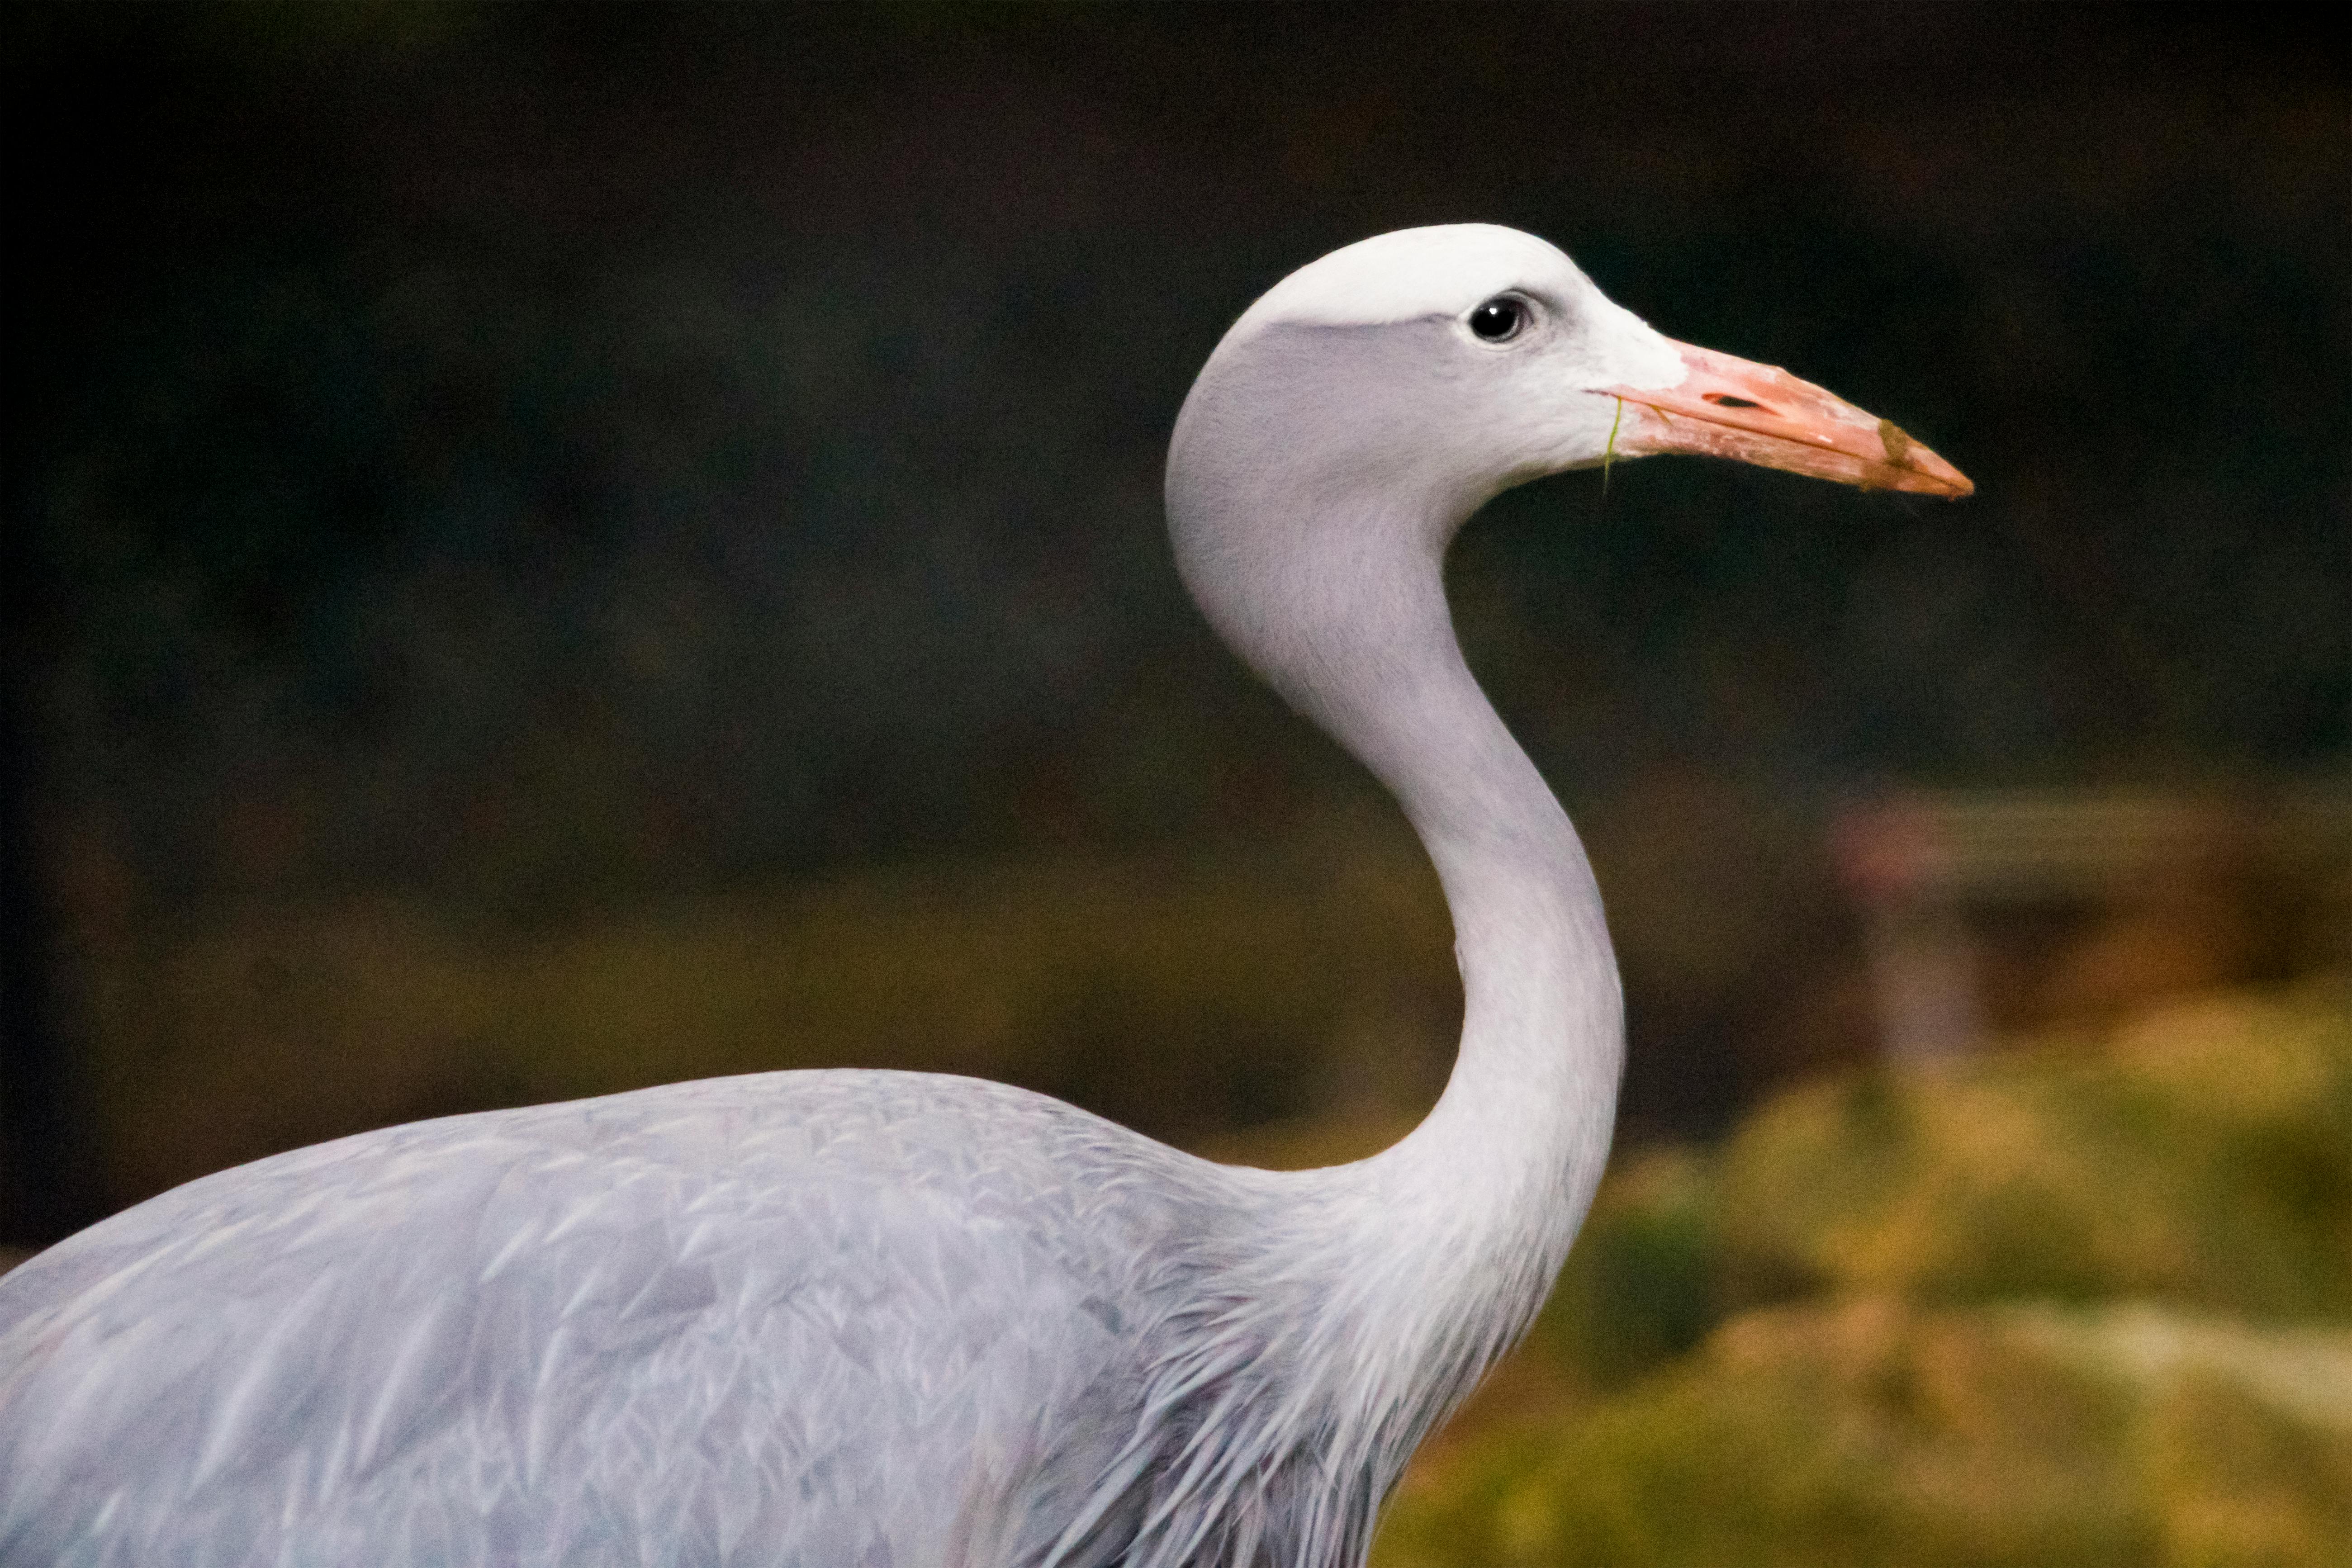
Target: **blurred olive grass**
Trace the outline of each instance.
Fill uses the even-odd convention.
[[[226,1164],[369,1127],[478,1108],[583,1097],[678,1079],[803,1067],[860,1066],[968,1073],[1025,1083],[1182,1144],[1237,1127],[1318,1119],[1395,1123],[1433,1095],[1447,1067],[1459,1003],[1446,918],[1433,877],[1402,829],[1366,825],[1268,851],[980,861],[873,871],[809,886],[525,929],[452,919],[442,905],[376,898],[268,906],[137,931],[84,959],[82,972],[110,1194],[124,1203]]]
[[[2352,1564],[2352,987],[2317,983],[2171,1007],[2098,1039],[2052,1040],[1939,1075],[1849,1073],[1769,1101],[1716,1152],[1634,1151],[1612,1174],[1536,1335],[1402,1486],[1374,1559],[1378,1568],[1859,1568],[1877,1564],[2326,1568]]]

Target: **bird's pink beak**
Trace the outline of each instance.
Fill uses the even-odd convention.
[[[1680,453],[1717,456],[1873,489],[1890,489],[1956,499],[1973,493],[1974,484],[1950,464],[1899,428],[1785,371],[1689,344],[1673,342],[1687,372],[1681,383],[1663,390],[1612,385],[1599,390],[1622,400],[1624,409],[1614,447],[1628,456]]]

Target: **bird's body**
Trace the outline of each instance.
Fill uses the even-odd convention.
[[[0,1342],[14,1370],[0,1444],[0,1561],[28,1563],[932,1563],[1343,1562],[1366,1541],[1377,1494],[1329,1489],[1329,1436],[1427,1372],[1365,1363],[1368,1269],[1420,1274],[1346,1168],[1280,1174],[1210,1164],[1043,1096],[971,1079],[886,1072],[773,1073],[399,1127],[289,1152],[176,1188],[25,1266]],[[1385,1438],[1398,1464],[1434,1409],[1401,1410]],[[1497,1346],[1464,1337],[1452,1348],[1457,1392]],[[1521,1315],[1532,1310],[1551,1272],[1532,1258],[1517,1283]]]
[[[71,1238],[0,1281],[0,1568],[349,1564],[912,1568],[1355,1568],[1368,1549],[1376,1509],[1419,1440],[1526,1327],[1564,1257],[1604,1163],[1622,1045],[1620,995],[1598,893],[1570,821],[1479,691],[1452,636],[1440,568],[1454,531],[1495,491],[1537,474],[1667,448],[1712,451],[1863,483],[1962,494],[1967,482],[1900,432],[1782,374],[1672,343],[1608,301],[1554,248],[1510,230],[1468,226],[1391,234],[1337,251],[1272,289],[1226,334],[1179,417],[1167,478],[1171,534],[1188,586],[1235,651],[1369,765],[1399,798],[1436,865],[1454,920],[1466,1007],[1460,1051],[1444,1097],[1412,1135],[1366,1162],[1284,1173],[1212,1165],[1048,1099],[974,1079],[866,1071],[766,1074],[394,1128],[282,1155],[191,1183]]]

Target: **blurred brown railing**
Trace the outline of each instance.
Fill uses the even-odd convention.
[[[1832,826],[1832,849],[1843,880],[1863,910],[1884,1051],[1895,1059],[1927,1064],[1969,1051],[1989,1034],[2149,1000],[2163,994],[2352,963],[2352,793],[2306,791],[2224,795],[2036,791],[1903,792],[1844,810]]]

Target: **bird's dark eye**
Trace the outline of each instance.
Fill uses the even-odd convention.
[[[1528,319],[1528,308],[1523,301],[1507,296],[1493,299],[1475,308],[1468,317],[1470,328],[1480,339],[1491,342],[1509,342],[1523,331]]]

